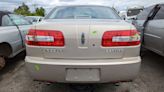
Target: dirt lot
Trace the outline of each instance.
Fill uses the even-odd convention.
[[[138,77],[132,82],[124,83],[120,83],[116,85],[112,84],[100,84],[88,85],[88,90],[81,92],[89,92],[89,89],[93,89],[92,90],[91,92],[163,92],[164,90],[164,58],[154,53],[147,51],[146,50],[146,54],[142,57],[142,66],[141,71]],[[57,84],[59,83],[50,84],[34,81],[30,77],[27,73],[25,68],[24,61],[23,59],[16,57],[14,59],[8,60],[7,66],[1,71],[0,72],[0,92],[73,92],[72,89],[75,85],[73,86],[69,84]],[[78,91],[73,91],[76,92]]]

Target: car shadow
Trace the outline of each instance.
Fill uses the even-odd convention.
[[[0,71],[0,82],[3,78],[3,76],[13,72],[16,68],[17,70],[17,68],[20,64],[24,63],[25,53],[27,52],[24,51],[20,53],[16,56],[12,58],[6,59],[6,63],[5,67],[1,70]]]
[[[164,66],[163,68],[164,64],[164,57],[153,52],[148,50],[147,50],[143,52],[145,54],[141,57],[142,59],[142,66],[145,67],[145,66],[154,67],[158,69],[159,70],[164,70]]]
[[[67,84],[57,83],[53,83],[55,84],[46,85],[45,88],[40,92],[116,92],[118,86],[114,84]],[[121,91],[124,92],[129,92],[127,91]]]

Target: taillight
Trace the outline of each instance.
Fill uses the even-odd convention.
[[[140,37],[139,32],[138,32],[135,30],[121,30],[119,31],[107,31],[103,34],[102,41],[102,46],[107,47],[109,47],[112,46],[110,47],[115,46],[132,46],[139,45],[140,43]]]
[[[39,46],[64,46],[65,44],[63,33],[61,31],[57,31],[53,30],[52,31],[48,30],[36,30],[30,29],[28,34],[26,36],[26,42],[28,45]]]

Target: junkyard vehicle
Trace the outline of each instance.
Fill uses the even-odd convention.
[[[135,19],[140,12],[143,11],[144,7],[142,6],[136,5],[134,5],[130,7],[126,7],[128,8],[124,11],[120,11],[119,14],[122,18],[131,23],[132,20]]]
[[[31,23],[24,19],[22,16],[16,15],[12,13],[4,11],[0,11],[0,69],[4,67],[5,65],[5,59],[3,58],[10,58],[16,56],[16,55],[24,50],[25,50],[25,46],[24,42],[25,40],[25,36],[28,31],[30,27]]]
[[[157,53],[163,56],[164,56],[164,41],[163,43],[164,37],[164,4],[159,4],[157,5],[151,6],[147,8],[137,16],[137,21],[136,19],[133,23],[142,34],[143,42],[143,47],[145,47],[145,48]]]
[[[34,24],[42,21],[43,19],[43,17],[39,16],[26,16],[25,18]]]
[[[140,64],[141,60],[139,55],[140,49],[140,38],[139,34],[134,26],[128,23],[121,19],[118,15],[112,8],[103,6],[93,5],[68,5],[66,6],[58,6],[53,9],[45,18],[42,22],[33,26],[26,37],[26,45],[27,55],[25,60],[27,69],[33,78],[36,80],[55,82],[70,83],[99,83],[129,81],[133,80],[137,75],[140,68]]]

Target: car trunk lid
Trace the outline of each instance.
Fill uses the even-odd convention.
[[[40,26],[36,26],[36,30],[42,29],[43,30],[58,30],[62,32],[64,36],[65,41],[65,45],[63,47],[47,46],[41,46],[39,47],[43,50],[42,51],[44,58],[58,58],[77,59],[75,58],[82,59],[89,59],[114,58],[122,58],[124,54],[125,51],[124,51],[126,47],[123,46],[119,47],[104,47],[101,45],[102,41],[102,37],[105,31],[124,30],[130,29],[130,26],[128,25],[124,22],[120,20],[94,20],[85,19],[81,20],[46,20],[45,22],[38,24]]]

